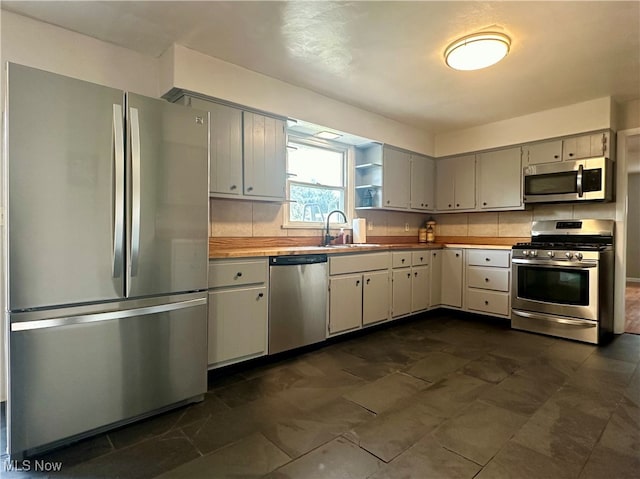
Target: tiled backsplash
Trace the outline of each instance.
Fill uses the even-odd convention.
[[[532,221],[548,219],[574,219],[582,218],[615,219],[616,203],[581,203],[579,204],[535,205],[524,211],[483,212],[440,214],[436,215],[377,210],[367,210],[358,212],[359,217],[366,218],[369,229],[367,233],[371,236],[417,236],[419,227],[429,218],[433,217],[437,223],[436,228],[436,236],[529,237]],[[264,237],[287,236],[317,236],[321,234],[320,229],[288,229],[282,228],[284,208],[282,204],[220,199],[210,199],[210,237]]]

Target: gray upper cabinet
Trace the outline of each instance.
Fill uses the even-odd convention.
[[[245,196],[270,197],[280,199],[285,199],[286,167],[286,123],[282,120],[251,112],[243,111],[244,179],[244,192]]]
[[[383,206],[389,208],[393,208],[410,209],[410,188],[409,188],[411,177],[411,156],[409,153],[391,148],[385,145],[383,148]]]
[[[475,177],[475,155],[465,156],[445,159],[436,161],[436,209],[440,211],[457,210],[467,210],[475,208],[475,196],[476,192]]]
[[[195,98],[191,98],[191,107],[210,111],[210,193],[218,193],[236,195],[241,195],[243,182],[242,161],[242,113],[239,109]]]
[[[193,107],[210,112],[210,196],[270,201],[281,201],[285,200],[286,170],[286,124],[284,120],[244,110],[231,106],[187,95],[182,98],[182,102]]]
[[[375,208],[426,211],[433,210],[435,206],[434,193],[434,160],[430,158],[386,145],[377,144],[356,147],[355,183],[356,201],[356,208]]]
[[[569,161],[586,158],[603,156],[614,159],[614,146],[611,141],[612,132],[607,130],[595,133],[580,135],[526,145],[523,148],[523,165],[531,165],[564,161]]]
[[[523,162],[529,165],[562,161],[562,154],[563,144],[562,140],[556,140],[552,141],[549,141],[523,146]]]
[[[480,209],[515,209],[523,207],[522,186],[521,147],[515,147],[486,153],[478,154],[476,163],[477,173],[478,205]]]
[[[430,211],[435,209],[434,184],[435,178],[435,165],[433,159],[419,155],[411,155],[411,185],[410,192],[411,198],[410,203],[411,209],[423,210]]]
[[[611,158],[610,145],[610,131],[591,134],[563,139],[563,160],[572,160],[593,157],[605,156]]]

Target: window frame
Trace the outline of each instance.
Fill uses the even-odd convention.
[[[353,212],[354,196],[353,190],[354,164],[354,158],[355,152],[354,148],[350,145],[289,132],[287,140],[287,149],[294,147],[298,144],[329,150],[343,154],[343,187],[323,186],[327,189],[340,190],[344,190],[344,212],[347,218],[347,222],[337,223],[331,222],[331,229],[344,228],[351,228],[351,223],[354,216]],[[286,185],[286,199],[283,210],[283,228],[292,229],[324,229],[326,226],[326,222],[313,221],[290,221],[290,206],[292,202],[290,199],[290,184],[292,183],[304,186],[315,187],[321,188],[321,185],[298,181],[288,175],[288,156],[287,154],[286,165],[287,172]],[[332,218],[340,215],[333,215]]]

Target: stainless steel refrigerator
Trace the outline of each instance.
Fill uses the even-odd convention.
[[[41,451],[65,442],[197,398],[206,391],[206,309],[208,224],[208,113],[19,65],[7,64],[8,90],[6,113],[5,199],[7,207],[5,278],[6,282],[9,356],[8,451],[14,457]]]

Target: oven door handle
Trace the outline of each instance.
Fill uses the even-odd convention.
[[[543,267],[551,268],[555,267],[559,267],[578,269],[588,269],[597,267],[597,262],[589,262],[573,263],[566,261],[537,260],[524,259],[512,259],[512,264],[525,265],[533,265]]]
[[[516,309],[512,309],[512,314],[525,318],[545,320],[546,321],[574,326],[586,328],[592,328],[597,326],[597,322],[589,320],[574,319],[564,318],[552,315],[541,313],[533,313]]]

